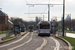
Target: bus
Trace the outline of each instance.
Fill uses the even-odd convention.
[[[32,32],[33,30],[33,25],[29,25],[29,31]]]
[[[26,30],[26,28],[24,27],[19,27],[21,28],[21,32],[25,32]]]
[[[38,36],[41,35],[46,35],[50,36],[50,22],[48,21],[41,21],[37,24],[38,32]]]

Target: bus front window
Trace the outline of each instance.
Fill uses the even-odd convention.
[[[50,25],[48,24],[40,24],[40,29],[50,29]]]
[[[33,29],[33,27],[29,27],[29,29]]]

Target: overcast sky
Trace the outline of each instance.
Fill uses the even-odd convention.
[[[23,14],[26,13],[48,13],[48,6],[46,5],[36,5],[33,7],[26,5],[27,4],[49,4],[47,3],[54,4],[63,4],[63,0],[50,0],[50,3],[49,0],[0,0],[0,9],[1,7],[3,11],[8,14],[9,17],[19,17],[24,19],[22,20],[27,20],[28,21],[33,20],[34,22],[35,18],[27,18],[30,17],[34,17],[38,16],[39,17],[43,17],[43,15],[46,17],[49,15],[45,14]],[[52,17],[57,16],[57,19],[60,20],[62,16],[63,10],[63,6],[61,5],[56,5],[58,6],[54,5],[53,6],[52,8],[52,4],[50,7],[50,18],[54,18]],[[69,14],[71,13],[71,18],[74,19],[75,19],[75,13],[74,15],[75,11],[75,0],[66,0],[66,12],[64,13]],[[47,20],[47,18],[44,19]]]

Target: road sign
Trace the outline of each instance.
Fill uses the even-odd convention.
[[[54,19],[52,25],[54,26],[55,25],[55,21]]]

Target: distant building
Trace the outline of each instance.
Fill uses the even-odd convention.
[[[38,21],[38,17],[37,18],[37,15],[35,20],[37,25]]]
[[[68,14],[65,20],[68,21],[72,20],[71,19],[70,15]]]

